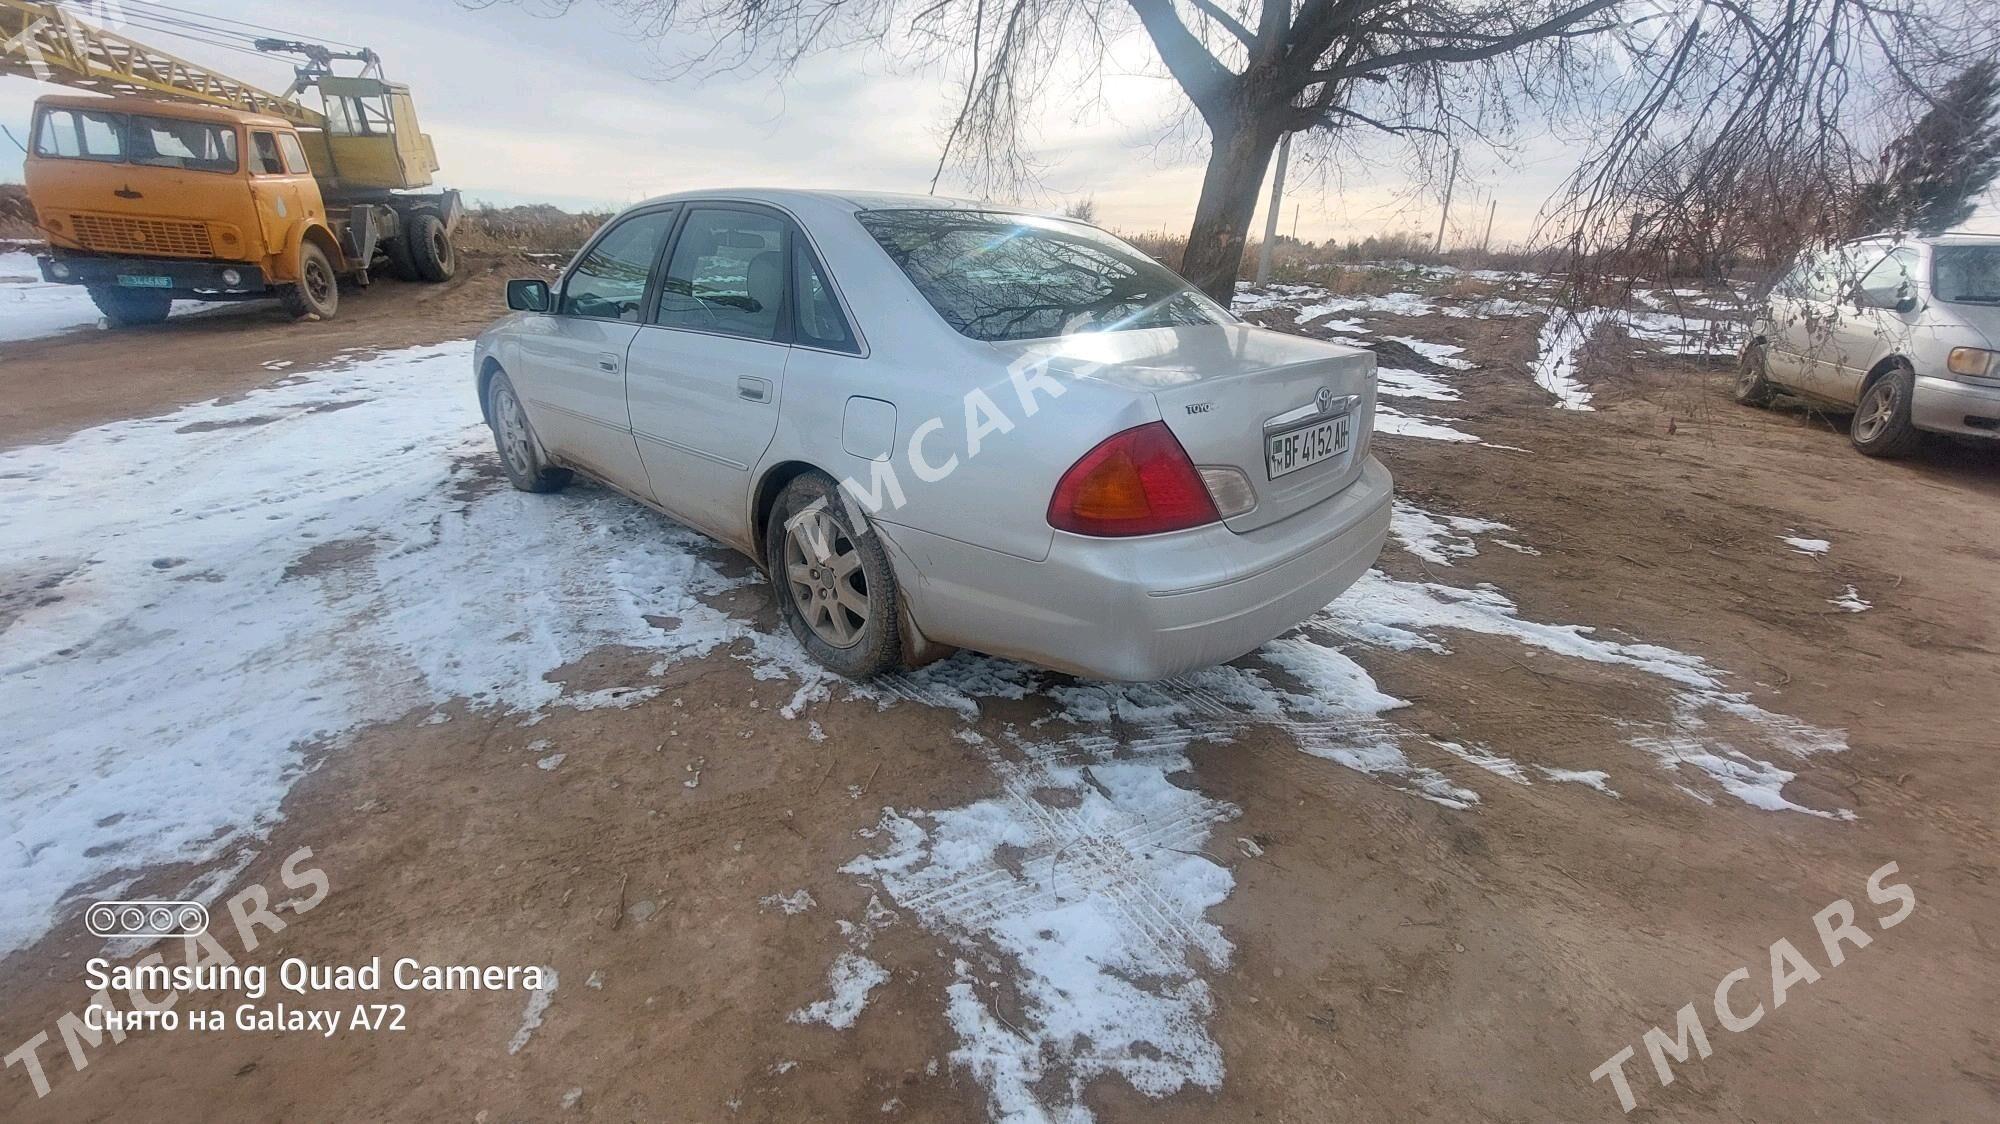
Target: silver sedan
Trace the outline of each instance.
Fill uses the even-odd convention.
[[[906,196],[772,190],[687,193],[640,203],[608,222],[555,282],[509,282],[510,314],[479,337],[475,354],[477,389],[509,479],[524,491],[557,491],[579,471],[749,554],[772,577],[787,624],[818,661],[858,678],[964,647],[1109,680],[1148,681],[1239,657],[1299,623],[1351,586],[1375,561],[1390,524],[1391,476],[1369,453],[1376,397],[1371,353],[1249,326],[1140,252],[1093,226],[975,203]]]

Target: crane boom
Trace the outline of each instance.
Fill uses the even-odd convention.
[[[324,128],[325,116],[291,98],[268,91],[82,21],[58,5],[38,0],[0,0],[0,75],[13,74],[80,89],[116,95],[162,97],[279,116],[308,127]]]

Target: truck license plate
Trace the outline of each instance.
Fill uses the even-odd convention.
[[[173,282],[171,278],[166,276],[144,275],[119,275],[117,279],[120,286],[131,287],[154,288],[173,288]]]
[[[1350,430],[1348,416],[1341,416],[1285,433],[1273,435],[1267,438],[1267,466],[1269,478],[1274,479],[1344,453],[1348,446]]]

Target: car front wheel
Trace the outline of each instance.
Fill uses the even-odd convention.
[[[571,470],[549,466],[529,424],[524,409],[506,374],[495,374],[488,388],[488,414],[505,474],[514,487],[523,491],[541,493],[558,491],[572,479]]]
[[[1911,400],[1914,388],[1914,372],[1907,367],[1899,366],[1882,375],[1864,393],[1851,422],[1850,436],[1854,447],[1865,455],[1884,458],[1905,456],[1915,450],[1923,436],[1911,420]]]
[[[766,560],[783,616],[800,642],[817,661],[844,676],[862,680],[900,665],[899,590],[879,537],[859,512],[849,513],[834,481],[817,473],[806,473],[789,482],[774,505],[766,529]]]
[[[1774,389],[1768,378],[1768,360],[1767,345],[1761,341],[1748,344],[1744,349],[1739,359],[1739,369],[1733,389],[1734,400],[1742,405],[1765,406],[1770,402]]]

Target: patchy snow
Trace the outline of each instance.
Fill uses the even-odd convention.
[[[551,967],[545,967],[540,970],[545,986],[530,991],[522,1020],[507,1046],[508,1055],[518,1054],[529,1042],[535,1031],[541,1027],[546,1012],[558,988],[559,978],[557,971]]]
[[[1385,396],[1428,399],[1442,401],[1454,401],[1460,398],[1459,392],[1437,377],[1401,368],[1389,367],[1377,367],[1378,392]]]
[[[1812,556],[1825,555],[1830,549],[1830,540],[1801,536],[1797,531],[1789,530],[1780,538],[1796,552]]]
[[[77,329],[103,327],[103,316],[83,286],[43,282],[38,264],[29,252],[0,253],[0,342],[13,342],[50,336]],[[181,316],[228,307],[240,307],[228,302],[176,301],[170,315]]]
[[[1438,365],[1457,370],[1468,370],[1478,366],[1474,362],[1457,357],[1465,350],[1460,346],[1436,343],[1406,336],[1385,336],[1384,338],[1404,344],[1425,358]]]
[[[1493,319],[1498,318],[1522,318],[1547,314],[1550,305],[1540,302],[1524,301],[1500,297],[1479,300],[1467,305],[1442,306],[1439,310],[1442,314],[1456,318]]]
[[[1493,586],[1462,588],[1427,582],[1403,582],[1372,571],[1316,619],[1336,634],[1395,650],[1448,653],[1442,632],[1459,630],[1508,639],[1566,657],[1629,668],[1672,684],[1671,717],[1662,723],[1628,722],[1629,744],[1653,755],[1673,772],[1685,764],[1702,772],[1727,792],[1756,807],[1799,811],[1834,818],[1853,818],[1848,810],[1823,811],[1792,803],[1779,791],[1795,774],[1745,752],[1738,743],[1759,745],[1796,758],[1846,749],[1843,735],[1756,706],[1747,694],[1727,688],[1725,675],[1702,658],[1661,645],[1605,639],[1589,626],[1544,623],[1521,618],[1514,603]]]
[[[1584,785],[1616,798],[1619,794],[1608,785],[1609,774],[1602,770],[1576,770],[1537,765],[1536,769],[1548,780],[1561,783],[1575,783]]]
[[[802,888],[786,894],[777,894],[767,895],[760,899],[760,905],[766,909],[776,909],[788,916],[801,914],[815,907],[816,903],[809,891]]]
[[[788,1020],[798,1024],[823,1023],[836,1029],[844,1029],[852,1026],[866,1006],[868,993],[888,980],[889,974],[881,965],[854,952],[843,952],[837,957],[829,970],[828,985],[832,993],[829,998],[817,1001],[790,1014]]]
[[[1846,586],[1839,597],[1831,599],[1827,602],[1846,612],[1857,613],[1866,611],[1872,608],[1872,603],[1862,598],[1856,587],[1850,584]]]
[[[1558,308],[1549,313],[1538,338],[1538,355],[1533,370],[1535,381],[1555,396],[1558,408],[1586,411],[1595,409],[1589,405],[1591,393],[1576,376],[1580,353],[1592,334],[1611,315],[1606,309],[1590,308],[1579,312]]]
[[[265,834],[312,747],[336,745],[349,730],[455,700],[533,715],[566,699],[546,674],[606,644],[652,651],[663,662],[742,641],[759,677],[794,676],[807,696],[829,684],[785,630],[762,635],[701,600],[754,579],[725,577],[708,562],[722,553],[711,541],[606,490],[576,487],[558,501],[514,492],[494,477],[491,443],[472,395],[469,341],[388,353],[240,397],[85,430],[59,443],[0,451],[0,619],[7,655],[0,663],[0,713],[8,714],[16,751],[0,757],[0,953],[38,938],[70,896],[115,889],[124,873],[164,863],[208,863]]]
[[[1480,442],[1480,437],[1455,428],[1448,419],[1416,414],[1406,414],[1399,410],[1382,404],[1378,401],[1376,408],[1375,429],[1377,434],[1458,442]]]
[[[996,1119],[1089,1121],[1083,1091],[1092,1080],[1115,1075],[1149,1096],[1166,1096],[1188,1086],[1217,1089],[1223,1077],[1222,1053],[1206,1029],[1213,1002],[1200,969],[1226,967],[1232,946],[1206,915],[1234,886],[1230,871],[1202,854],[1212,827],[1237,811],[1168,779],[1189,766],[1179,749],[1148,746],[1114,758],[1115,744],[1085,739],[1068,743],[1024,744],[1019,759],[991,756],[1000,794],[965,806],[936,812],[885,810],[879,830],[887,846],[848,864],[846,871],[878,883],[902,910],[962,949],[944,1004],[960,1043],[949,1058],[985,1086]],[[1004,1009],[994,991],[1003,985],[1012,995]]]
[[[1479,550],[1472,536],[1513,529],[1506,524],[1484,519],[1435,513],[1399,499],[1393,504],[1390,534],[1404,550],[1426,561],[1447,566],[1452,565],[1452,559],[1476,556]]]

